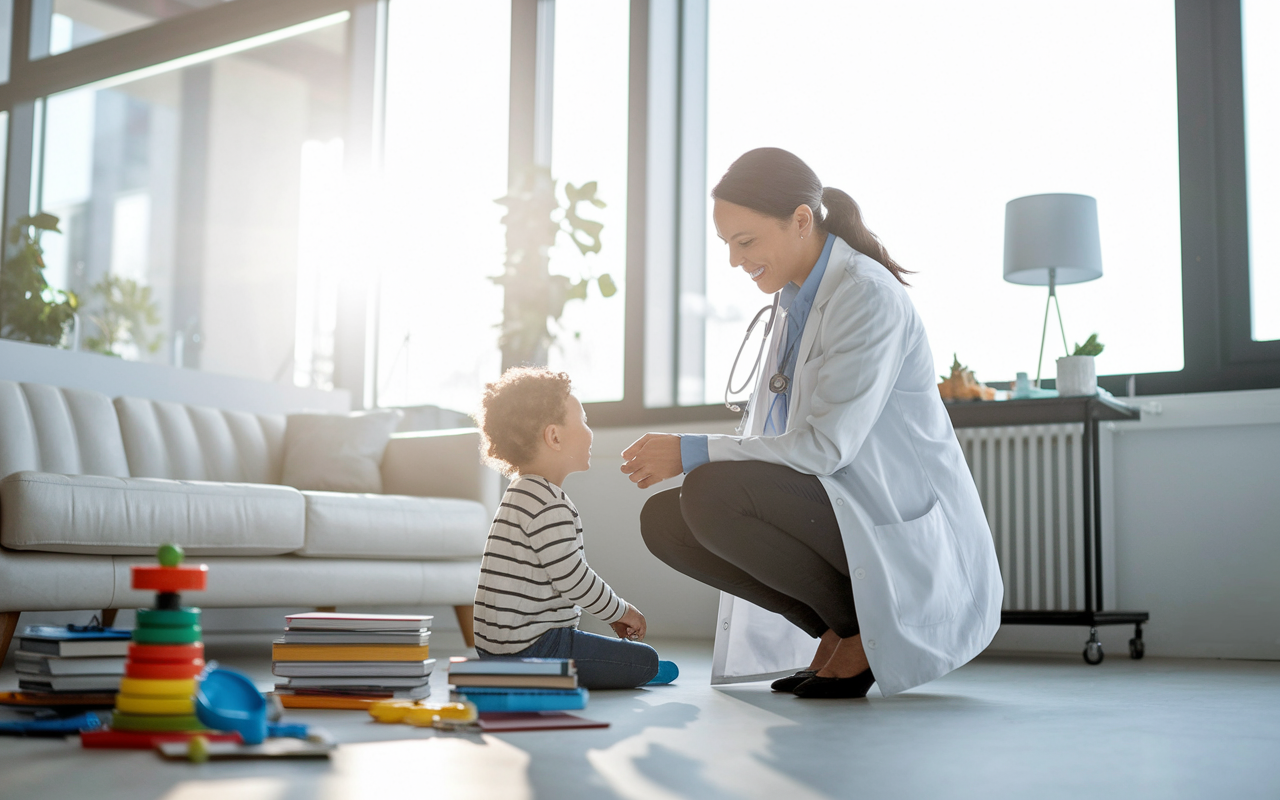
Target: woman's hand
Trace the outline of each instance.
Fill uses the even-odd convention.
[[[622,618],[610,625],[620,638],[636,641],[642,641],[647,631],[647,624],[644,616],[632,605],[628,604],[627,610]]]
[[[643,489],[682,473],[683,467],[681,455],[680,437],[673,434],[647,433],[622,452],[624,463],[621,468],[631,481]]]

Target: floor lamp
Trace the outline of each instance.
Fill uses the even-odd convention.
[[[1041,194],[1016,198],[1006,204],[1003,276],[1007,282],[1025,285],[1048,285],[1048,290],[1035,386],[1040,387],[1041,370],[1050,303],[1057,308],[1060,330],[1066,355],[1070,354],[1056,291],[1056,286],[1090,281],[1102,277],[1102,269],[1096,200],[1090,196],[1074,194]]]

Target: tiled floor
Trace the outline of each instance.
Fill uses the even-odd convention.
[[[166,763],[150,752],[82,751],[76,741],[0,739],[0,797],[10,800],[70,798],[199,799],[390,798],[700,798],[994,798],[1280,798],[1280,662],[1108,658],[1100,667],[1087,667],[1078,657],[1034,658],[985,657],[938,681],[892,699],[810,701],[774,694],[757,684],[715,689],[708,686],[710,647],[705,643],[658,642],[661,653],[678,661],[683,673],[676,685],[628,692],[596,692],[585,715],[613,723],[609,729],[488,736],[452,734],[370,723],[362,712],[291,712],[291,718],[325,726],[343,743],[330,762]],[[210,646],[211,654],[269,684],[266,646]],[[442,632],[433,643],[441,657],[462,647]],[[0,688],[14,687],[12,670],[0,674]]]

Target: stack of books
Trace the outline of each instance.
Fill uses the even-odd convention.
[[[113,693],[119,690],[131,636],[130,630],[99,627],[28,625],[19,638],[19,650],[14,654],[20,689],[24,691],[62,693]]]
[[[585,708],[589,696],[586,688],[579,687],[574,662],[568,659],[489,658],[484,660],[455,657],[450,660],[448,677],[456,699],[464,699],[475,704],[479,712],[531,712],[579,710]]]
[[[276,685],[276,692],[285,708],[364,708],[376,701],[397,697],[417,699],[430,695],[429,680],[435,660],[428,658],[431,616],[357,614],[317,612],[287,616],[285,635],[273,644],[273,673],[286,680]]]

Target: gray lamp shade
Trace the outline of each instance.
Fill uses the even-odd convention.
[[[1096,199],[1090,196],[1074,194],[1042,194],[1017,198],[1008,202],[1006,206],[1003,274],[1007,282],[1028,285],[1049,285],[1049,269],[1056,268],[1056,284],[1071,284],[1089,281],[1102,277],[1102,269]]]

